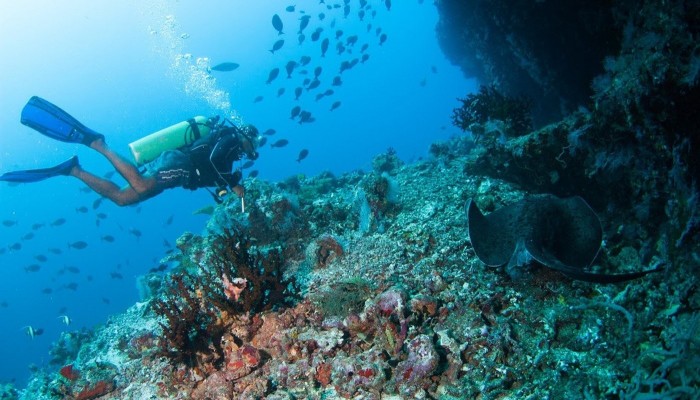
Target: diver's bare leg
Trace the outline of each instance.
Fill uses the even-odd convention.
[[[143,178],[145,181],[152,180],[152,183],[148,184],[151,188],[150,190],[138,192],[131,186],[122,189],[112,182],[108,180],[99,177],[89,172],[84,170],[81,166],[77,165],[70,170],[70,175],[79,179],[87,185],[93,190],[99,194],[109,199],[120,206],[124,206],[134,204],[154,196],[160,191],[156,189],[155,178]]]
[[[123,157],[109,148],[104,140],[100,138],[101,139],[94,140],[90,145],[91,148],[97,151],[108,159],[112,164],[119,174],[123,176],[134,190],[139,193],[146,193],[154,189],[156,182],[153,178],[146,178],[142,176],[134,165]]]

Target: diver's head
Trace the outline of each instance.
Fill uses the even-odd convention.
[[[256,150],[258,146],[259,142],[259,133],[258,129],[254,126],[250,124],[247,124],[239,128],[239,132],[241,133],[241,142],[243,151],[244,151],[249,159],[254,160],[258,158],[258,154]]]

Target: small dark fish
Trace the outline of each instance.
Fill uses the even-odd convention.
[[[376,28],[375,33],[377,37],[379,36],[382,31],[382,29],[383,28],[380,27]]]
[[[60,226],[64,224],[65,224],[66,220],[65,218],[59,218],[55,220],[49,225],[56,227],[56,226]]]
[[[273,55],[274,53],[282,48],[284,44],[284,40],[282,38],[274,43],[272,49],[269,50]]]
[[[368,49],[369,46],[366,42],[361,48],[360,52],[363,53]]]
[[[110,304],[110,299],[108,298],[103,297],[101,300],[104,304]]]
[[[75,209],[76,212],[81,213],[87,213],[88,211],[88,207],[84,206],[82,206],[80,207]]]
[[[7,249],[3,247],[1,248],[0,249],[0,255],[5,254],[5,253],[7,250]]]
[[[166,239],[163,239],[163,246],[167,248],[171,248],[172,246],[170,242]]]
[[[364,54],[363,54],[360,61],[361,63],[365,63],[370,57],[370,55],[366,53]]]
[[[13,251],[17,251],[21,249],[22,248],[22,244],[18,242],[9,246],[9,249]]]
[[[281,88],[279,88],[277,92],[277,97],[281,97],[285,92],[287,90],[283,87]]]
[[[325,95],[324,93],[318,93],[315,98],[316,101],[318,101],[322,99],[322,98],[326,96]]]
[[[272,25],[274,29],[278,31],[278,35],[282,35],[284,33],[283,30],[283,23],[281,19],[278,14],[274,14],[272,18]]]
[[[87,275],[86,278],[87,281],[92,282],[94,278],[92,275]]]
[[[314,79],[309,85],[307,88],[307,92],[308,91],[312,90],[316,88],[320,85],[321,82],[317,79]]]
[[[328,111],[332,111],[335,110],[340,107],[341,103],[341,101],[337,101],[332,104],[330,110]]]
[[[286,9],[287,12],[294,12],[295,10],[295,5],[289,5],[291,6],[287,6]]]
[[[334,94],[334,90],[332,89],[328,89],[323,93],[325,97],[326,96],[330,96]]]
[[[299,115],[301,111],[301,107],[299,106],[295,106],[293,109],[292,107],[290,119],[294,119]]]
[[[172,215],[168,217],[164,223],[165,226],[171,225],[174,219],[174,214],[172,214]]]
[[[23,269],[27,272],[36,272],[40,270],[41,268],[42,267],[38,264],[32,264],[28,266]]]
[[[379,44],[380,46],[384,43],[385,43],[387,39],[387,35],[384,33],[383,32],[380,36],[379,40]]]
[[[329,45],[329,40],[328,38],[324,38],[321,44],[321,57],[325,57],[325,55],[328,49]]]
[[[96,216],[99,219],[105,219],[109,216],[105,213],[97,213]]]
[[[248,160],[242,165],[241,169],[246,169],[252,167],[254,165],[254,161],[250,160]]]
[[[322,72],[322,68],[321,66],[317,66],[314,70],[314,77],[317,78],[319,77]]]
[[[37,230],[45,226],[45,224],[43,223],[34,223],[31,228],[36,231]]]
[[[288,140],[284,139],[281,139],[271,144],[271,147],[275,148],[276,147],[280,147],[280,148],[285,146],[289,143]]]
[[[273,81],[278,77],[280,71],[279,68],[275,68],[270,71],[266,84],[270,84]]]
[[[360,20],[360,21],[364,21],[365,14],[365,10],[362,9],[358,11],[358,16]]]
[[[438,71],[437,70],[436,66],[432,65],[431,68],[431,72],[435,74],[437,74]]]
[[[298,44],[300,45],[304,42],[306,37],[305,36],[304,34],[299,34],[298,37]]]
[[[300,152],[296,161],[299,162],[304,159],[308,156],[309,152],[307,149],[302,149]]]
[[[302,111],[302,112],[300,115],[300,119],[299,124],[315,122],[315,119],[310,112],[306,111]]]
[[[250,178],[254,178],[258,176],[259,172],[258,170],[253,170],[249,173],[248,177]]]
[[[350,66],[350,62],[346,61],[342,61],[340,67],[339,73],[341,73],[341,74],[345,71],[351,68]]]
[[[311,40],[314,42],[318,41],[323,30],[323,29],[319,27],[313,32],[311,36]]]
[[[303,89],[301,87],[297,87],[296,89],[295,87],[295,100],[299,100],[300,97],[303,92]]]
[[[34,258],[38,261],[41,262],[45,262],[49,259],[44,255],[40,255],[42,254],[38,255],[37,254]]]
[[[332,86],[341,86],[342,84],[342,80],[340,76],[335,76],[332,82]]]
[[[349,16],[351,9],[349,5],[345,5],[347,6],[344,6],[344,18],[347,18]]]
[[[26,233],[28,234],[23,235],[21,239],[25,241],[33,239],[35,236],[36,235],[32,232]]]
[[[346,43],[347,45],[352,47],[353,46],[357,43],[358,37],[357,35],[353,35],[346,38]]]
[[[388,11],[392,10],[391,9],[391,0],[385,0],[385,4]]]
[[[202,207],[200,209],[196,210],[191,214],[195,215],[212,215],[214,211],[214,206],[210,205]]]
[[[111,235],[105,235],[101,237],[101,240],[109,243],[113,243],[115,240],[115,238]]]
[[[79,250],[85,249],[88,245],[86,242],[82,241],[75,241],[77,242],[69,243],[68,246],[70,247]]]
[[[11,227],[17,224],[19,222],[15,220],[3,220],[2,223],[5,227]]]
[[[117,272],[111,272],[110,275],[111,278],[114,279],[123,279],[123,275]]]
[[[138,238],[140,238],[142,235],[141,231],[135,228],[131,228],[128,232]]]
[[[70,290],[75,291],[77,290],[78,286],[78,284],[74,282],[70,282],[70,283],[64,285],[63,287]]]
[[[311,57],[309,56],[302,56],[300,59],[300,65],[302,66],[304,66],[308,65],[311,60]]]
[[[240,65],[238,63],[230,62],[225,62],[218,64],[211,68],[212,71],[227,72],[233,71],[237,69]]]
[[[49,248],[48,251],[52,253],[58,255],[58,254],[62,254],[62,250],[61,250],[57,248]]]
[[[276,132],[276,130],[271,128],[266,130],[261,134],[264,136],[270,136],[275,134]]]
[[[261,102],[264,98],[263,96],[257,96],[253,99],[253,103],[257,103]]]
[[[258,147],[263,147],[267,142],[267,137],[261,137],[258,141]]]
[[[343,35],[343,31],[341,30],[337,30],[335,34],[335,38],[338,39]]]
[[[337,54],[340,55],[345,52],[346,49],[344,45],[340,42],[339,41],[336,45]]]
[[[9,304],[7,301],[2,301],[0,304],[0,307],[5,308],[6,308],[10,305]]]
[[[294,70],[298,65],[299,64],[295,61],[292,60],[288,62],[287,63],[285,67],[287,73],[287,77],[288,79],[292,77],[291,76]]]
[[[421,87],[425,87],[427,83],[427,78],[423,78],[420,82],[419,84]]]
[[[298,33],[298,34],[302,34],[304,29],[308,26],[311,16],[305,15],[300,18],[300,27]]]
[[[100,197],[93,202],[92,206],[93,210],[96,210],[101,204],[105,198],[104,197]]]
[[[43,294],[47,294],[47,295],[52,293],[53,292],[52,288],[47,287],[47,288],[42,289],[41,292]]]
[[[69,272],[74,274],[78,274],[80,273],[80,269],[78,267],[72,266],[65,266],[65,270]]]
[[[318,19],[321,21],[323,21],[325,18],[327,16],[323,13],[319,13],[318,15]]]
[[[371,23],[367,25],[367,32],[369,33],[372,29],[372,25]]]

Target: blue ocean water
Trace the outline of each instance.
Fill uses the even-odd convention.
[[[38,95],[60,106],[89,127],[105,134],[110,147],[128,156],[129,142],[195,115],[220,115],[257,126],[262,131],[275,129],[267,143],[286,138],[290,144],[281,148],[263,147],[254,166],[259,179],[277,181],[296,174],[311,176],[327,170],[337,174],[359,169],[370,170],[372,157],[392,147],[407,162],[426,156],[431,143],[459,133],[450,123],[451,110],[459,104],[456,99],[474,90],[475,84],[444,58],[434,32],[439,17],[431,2],[408,0],[390,2],[369,0],[373,10],[360,19],[352,0],[349,15],[344,16],[344,1],[233,1],[181,2],[158,0],[113,2],[80,0],[62,3],[35,0],[0,4],[0,124],[0,172],[50,166],[77,154],[83,167],[100,175],[113,171],[108,162],[84,146],[56,142],[18,123],[21,109],[31,96]],[[183,231],[202,232],[207,217],[192,212],[214,202],[206,191],[170,190],[137,206],[121,208],[101,199],[77,180],[61,177],[37,183],[18,185],[0,184],[0,269],[0,322],[5,339],[0,346],[0,381],[14,380],[22,387],[32,365],[51,368],[49,350],[61,332],[93,327],[140,300],[136,278],[156,266]],[[320,87],[304,91],[297,101],[293,91],[320,66]],[[297,105],[312,113],[315,121],[303,124],[289,118],[291,109]],[[288,79],[285,66],[290,59],[299,62],[303,56],[311,57],[308,66],[299,66]],[[241,66],[232,71],[212,71],[208,69],[222,62],[235,62]],[[341,63],[361,58],[364,53],[370,57],[340,74]],[[300,17],[310,16],[303,43],[299,44]],[[270,22],[277,13],[285,26],[280,36]],[[32,339],[25,334],[27,325],[44,332]],[[326,36],[331,43],[325,57],[321,57],[321,42]],[[280,38],[286,42],[274,55],[269,51]],[[268,85],[269,72],[279,67],[280,75]],[[302,148],[310,151],[307,159],[295,162]],[[88,244],[83,250],[68,246],[80,240]],[[341,86],[330,85],[335,75],[342,78]],[[63,325],[60,315],[70,316],[72,324]],[[316,95],[330,89],[334,93],[316,100]],[[346,43],[349,36],[358,36],[356,45]],[[345,51],[338,55],[337,42],[345,44]],[[317,42],[312,40],[314,30],[321,29]],[[336,100],[342,102],[337,109],[329,111]]]

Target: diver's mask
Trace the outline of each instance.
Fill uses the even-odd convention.
[[[260,154],[256,150],[258,146],[259,142],[259,133],[256,127],[250,124],[247,124],[240,128],[239,132],[240,132],[243,139],[241,142],[242,149],[245,153],[248,159],[252,160],[256,160]]]

